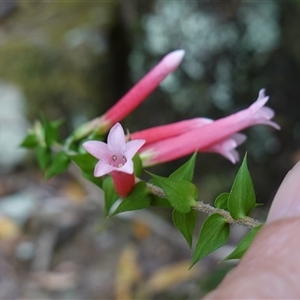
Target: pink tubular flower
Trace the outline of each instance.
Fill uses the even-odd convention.
[[[268,107],[264,106],[270,97],[265,96],[264,90],[260,90],[258,99],[248,108],[224,118],[212,122],[203,126],[191,130],[176,136],[164,139],[145,145],[141,151],[140,155],[143,161],[143,166],[150,166],[156,164],[173,160],[192,153],[196,151],[212,152],[216,152],[221,154],[233,162],[237,162],[238,154],[234,149],[246,139],[243,135],[237,135],[236,133],[248,127],[259,124],[269,125],[277,129],[281,128],[275,122],[271,121],[274,115],[274,111]]]
[[[130,134],[130,138],[135,139],[144,138],[146,142],[139,152],[143,152],[143,150],[151,148],[156,142],[183,134],[201,127],[211,123],[214,121],[212,119],[204,118],[193,118],[195,119],[186,120],[165,125],[154,127],[140,131]],[[238,152],[234,149],[246,140],[246,136],[242,134],[235,134],[218,142],[209,147],[197,150],[200,152],[211,152],[218,153],[222,155],[233,163],[236,163],[239,159]]]
[[[185,52],[184,50],[177,50],[168,54],[149,72],[135,85],[113,106],[103,115],[94,119],[93,120],[82,125],[73,133],[73,140],[78,140],[86,136],[94,130],[96,130],[100,134],[105,134],[112,125],[120,121],[124,118],[146,99],[145,98],[172,72],[175,71],[180,64],[184,56]]]
[[[146,144],[145,146],[150,144],[161,140],[179,135],[203,126],[213,122],[213,120],[206,118],[195,118],[186,120],[173,123],[165,125],[158,126],[143,130],[130,134],[130,139],[139,139],[141,138],[146,140]]]
[[[125,117],[137,107],[163,80],[179,66],[184,56],[185,50],[177,50],[172,52],[167,55],[148,73],[134,86],[112,107],[101,117],[101,122],[108,128]]]
[[[133,140],[126,143],[123,128],[118,122],[111,129],[108,135],[107,144],[100,141],[88,141],[83,144],[84,149],[100,161],[96,164],[94,171],[94,176],[99,177],[110,173],[113,178],[116,190],[120,196],[125,197],[130,192],[134,185],[134,168],[132,158],[142,146],[145,142],[145,140]]]

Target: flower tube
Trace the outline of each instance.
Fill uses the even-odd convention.
[[[114,105],[103,115],[79,127],[73,134],[73,139],[76,140],[86,136],[94,130],[95,130],[100,134],[104,134],[116,123],[120,121],[133,111],[136,107],[142,103],[145,99],[167,76],[178,68],[184,56],[185,52],[184,50],[177,50],[168,54],[149,72],[137,83]]]
[[[185,50],[177,50],[172,52],[167,55],[147,74],[131,89],[111,108],[102,116],[102,120],[106,126],[110,127],[117,122],[121,120],[125,117],[137,107],[163,80],[179,66],[184,56]]]
[[[174,137],[187,132],[203,126],[213,122],[213,119],[203,118],[192,118],[194,119],[185,120],[169,124],[158,126],[132,133],[127,138],[134,139],[141,139],[141,138],[146,140],[145,146],[158,141],[172,137]]]
[[[99,141],[88,141],[83,144],[84,149],[100,161],[96,164],[94,171],[94,177],[100,177],[109,173],[112,176],[117,193],[122,197],[126,197],[130,191],[131,191],[135,184],[134,167],[132,159],[145,142],[146,141],[141,139],[125,142],[125,137],[123,129],[121,125],[117,122],[111,129],[108,135],[107,143]]]
[[[270,97],[265,96],[265,90],[260,90],[258,99],[248,108],[224,118],[215,121],[199,128],[194,129],[180,135],[158,141],[144,146],[140,154],[143,161],[143,166],[149,166],[173,160],[192,153],[196,151],[208,151],[217,152],[235,162],[237,157],[237,153],[233,151],[235,146],[239,145],[245,139],[240,136],[235,136],[236,133],[248,127],[259,124],[269,125],[277,129],[281,128],[275,122],[271,121],[274,115],[274,111],[270,108],[264,106]],[[225,143],[231,140],[229,143]]]

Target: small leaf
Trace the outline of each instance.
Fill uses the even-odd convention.
[[[43,117],[42,124],[43,122],[44,133],[45,137],[45,141],[48,147],[50,147],[56,143],[58,142],[58,130],[62,123],[62,120],[58,120],[50,122],[48,121]]]
[[[167,178],[155,175],[148,172],[155,180],[157,183],[163,190],[172,206],[179,212],[184,214],[190,211],[192,206],[196,205],[196,200],[198,196],[198,191],[195,185],[187,181],[171,179],[172,178]]]
[[[39,142],[37,137],[35,133],[31,132],[29,132],[20,145],[22,147],[29,148],[33,148],[39,145]]]
[[[105,216],[107,217],[111,208],[116,201],[117,201],[119,197],[115,190],[114,185],[112,178],[113,177],[108,176],[104,178],[102,186],[105,196]]]
[[[64,172],[68,167],[70,162],[70,158],[62,151],[58,153],[57,153],[54,158],[49,169],[46,174],[46,179],[48,179],[54,176]]]
[[[90,173],[85,173],[87,172],[82,171],[82,176],[93,183],[97,186],[102,189],[102,185],[103,181],[101,177],[94,177],[94,175]]]
[[[39,146],[37,147],[36,148],[36,155],[38,163],[40,167],[44,172],[48,166],[50,162],[51,156],[50,151],[47,147]]]
[[[146,186],[146,183],[141,181],[141,182],[137,183],[133,189],[127,197],[122,200],[120,204],[116,209],[110,216],[112,216],[118,213],[129,211],[142,209],[147,207],[150,205],[151,199],[148,193],[148,190]]]
[[[83,172],[93,174],[96,163],[97,165],[98,160],[94,157],[88,153],[82,153],[84,154],[79,154],[71,155],[70,157],[77,165]]]
[[[259,230],[261,229],[262,225],[260,225],[251,229],[243,238],[237,246],[237,248],[230,254],[225,258],[222,261],[233,259],[240,259],[244,254],[247,250],[251,244]]]
[[[248,216],[255,206],[256,198],[251,177],[247,165],[247,156],[245,155],[241,166],[236,176],[232,187],[230,193],[228,201],[228,209],[232,217],[235,219],[244,218],[242,217]]]
[[[198,216],[198,212],[192,209],[189,213],[185,214],[180,213],[174,209],[172,217],[174,226],[179,230],[186,240],[189,246],[192,247],[192,241],[194,229],[197,221]]]
[[[199,236],[198,241],[195,248],[192,261],[190,268],[197,262],[201,259],[219,248],[224,245],[227,241],[229,236],[230,230],[229,224],[227,222],[221,215],[217,214],[211,214],[205,221],[202,226]]]
[[[169,199],[163,198],[162,198],[158,196],[151,194],[150,195],[151,199],[151,203],[150,205],[159,207],[172,208],[172,206],[168,200]]]
[[[143,170],[142,163],[142,161],[139,155],[137,154],[133,157],[134,169],[134,173],[137,177],[140,176]]]
[[[193,180],[194,170],[197,153],[195,152],[189,160],[174,172],[168,178],[180,180],[184,180],[190,182]]]
[[[229,193],[223,193],[221,194],[215,199],[214,204],[215,207],[221,209],[228,210],[228,203]]]

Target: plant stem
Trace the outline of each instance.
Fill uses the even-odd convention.
[[[193,209],[206,213],[210,215],[216,213],[217,213],[221,215],[231,224],[236,224],[251,228],[253,228],[262,224],[261,222],[250,217],[246,216],[244,218],[238,219],[237,220],[233,219],[228,211],[221,209],[216,208],[208,204],[206,204],[201,201],[199,201],[193,208]]]
[[[191,208],[195,210],[203,212],[209,215],[216,213],[217,213],[223,216],[229,224],[236,224],[244,226],[249,228],[253,228],[262,224],[261,222],[252,218],[247,216],[241,219],[237,219],[237,220],[233,219],[228,211],[221,209],[216,208],[208,204],[206,204],[201,201],[198,201],[196,205]],[[160,188],[152,184],[147,183],[147,186],[149,190],[152,194],[156,195],[162,198],[167,198],[163,190]]]

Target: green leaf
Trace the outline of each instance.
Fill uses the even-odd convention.
[[[198,216],[198,212],[192,209],[189,213],[185,214],[179,213],[178,211],[174,210],[172,216],[174,226],[179,230],[186,240],[189,246],[192,247],[192,241],[194,229],[197,221]]]
[[[130,211],[142,209],[147,207],[150,205],[151,199],[148,193],[148,190],[146,186],[146,183],[141,181],[141,182],[137,183],[133,189],[127,197],[122,200],[120,204],[116,209],[110,216],[112,216],[118,213],[124,212],[126,211]]]
[[[52,178],[51,177],[64,172],[68,167],[70,162],[70,158],[62,151],[58,153],[57,153],[54,158],[52,162],[50,167],[46,173],[46,179]]]
[[[240,259],[244,254],[247,250],[251,244],[259,230],[261,229],[262,225],[260,225],[251,229],[243,238],[237,246],[237,248],[230,254],[225,258],[222,261],[233,259]]]
[[[102,189],[102,185],[103,181],[101,177],[94,177],[94,175],[90,173],[85,173],[87,172],[82,171],[82,176],[93,183],[97,186]]]
[[[59,138],[58,130],[62,123],[62,120],[58,120],[50,122],[48,121],[43,117],[42,123],[43,123],[44,132],[46,145],[49,147],[50,147],[56,143],[58,142],[58,136]]]
[[[190,182],[193,180],[194,170],[197,153],[195,152],[189,160],[174,172],[168,178],[180,180],[184,180]]]
[[[102,186],[105,196],[105,216],[107,217],[112,206],[118,199],[119,197],[115,190],[114,185],[112,178],[113,177],[108,176],[104,178]]]
[[[155,175],[148,172],[155,180],[156,183],[162,188],[166,195],[173,208],[179,212],[184,214],[189,212],[194,205],[196,204],[196,200],[198,196],[198,191],[195,185],[187,181],[171,179],[172,178],[167,178]]]
[[[70,156],[71,160],[75,162],[80,169],[85,173],[88,173],[93,174],[96,163],[97,165],[98,160],[94,157],[88,153],[84,153],[82,154],[78,154],[72,155]]]
[[[169,199],[163,198],[162,198],[156,195],[150,194],[151,200],[151,204],[149,205],[153,206],[169,208],[172,208],[172,206],[168,200]]]
[[[31,132],[30,131],[21,143],[20,146],[26,148],[33,148],[39,145],[39,142],[37,137],[35,133]]]
[[[205,221],[202,226],[196,246],[194,251],[193,258],[191,263],[190,268],[197,262],[201,259],[219,248],[224,245],[227,241],[229,236],[230,230],[229,223],[219,214],[211,214]]]
[[[137,177],[140,176],[143,170],[142,163],[142,161],[139,155],[137,154],[133,157],[134,169],[134,173]]]
[[[236,176],[232,187],[230,193],[228,201],[228,209],[232,217],[235,219],[244,218],[242,217],[248,216],[255,206],[256,198],[251,177],[247,165],[247,156],[245,155],[241,166]]]
[[[215,207],[221,209],[228,210],[228,203],[229,193],[223,193],[221,194],[215,199],[214,204]]]
[[[47,147],[39,146],[37,147],[36,148],[36,155],[38,163],[40,167],[44,172],[48,166],[50,162],[51,158],[50,150]]]

